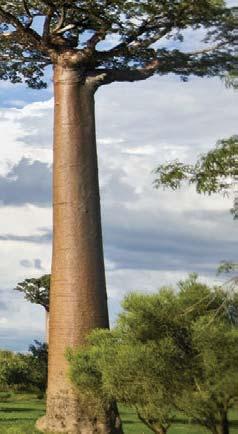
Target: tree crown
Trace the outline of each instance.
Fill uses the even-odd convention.
[[[32,303],[39,304],[44,307],[46,311],[49,311],[49,302],[50,282],[50,278],[51,276],[47,274],[48,275],[44,275],[39,278],[28,278],[23,281],[24,282],[19,282],[16,287],[14,289],[24,293],[25,295],[25,299],[31,302]]]
[[[164,74],[170,72],[178,74],[186,78],[191,72],[200,76],[217,74],[222,69],[231,68],[232,59],[235,51],[232,47],[235,37],[235,30],[237,19],[221,0],[165,0],[161,1],[151,0],[93,0],[89,1],[81,0],[68,2],[63,0],[28,0],[14,1],[2,0],[0,8],[0,78],[10,80],[14,83],[24,81],[31,87],[41,88],[46,85],[43,78],[45,67],[50,64],[60,64],[80,68],[81,77],[93,79],[97,86],[115,81],[133,81],[147,78],[155,73]],[[190,53],[178,48],[183,40],[183,32],[186,28],[195,30],[201,27],[206,28],[206,42],[214,40],[216,45]]]

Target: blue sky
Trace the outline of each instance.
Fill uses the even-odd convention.
[[[178,192],[158,191],[153,188],[153,170],[159,163],[178,158],[188,162],[195,161],[198,155],[214,146],[217,140],[237,133],[238,93],[226,88],[221,80],[191,78],[188,83],[183,83],[176,77],[153,77],[147,81],[133,84],[116,84],[102,88],[96,93],[97,129],[103,229],[107,281],[111,319],[113,321],[119,309],[120,301],[124,294],[131,290],[153,291],[165,284],[174,284],[193,270],[198,272],[204,281],[217,282],[216,265],[223,259],[237,259],[237,222],[233,221],[229,211],[232,205],[232,199],[216,195],[209,197],[198,196],[191,187]],[[2,143],[0,150],[0,323],[0,347],[25,351],[33,339],[44,339],[44,310],[23,300],[23,296],[12,289],[20,281],[27,277],[36,276],[50,272],[51,252],[51,221],[52,215],[50,201],[52,149],[52,86],[49,80],[49,89],[42,91],[32,91],[20,85],[15,86],[0,81],[0,135]]]

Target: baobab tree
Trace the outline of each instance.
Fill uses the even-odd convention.
[[[46,274],[38,278],[27,278],[23,281],[18,283],[14,289],[24,294],[24,298],[34,304],[40,305],[44,308],[46,321],[45,322],[45,338],[47,345],[49,340],[49,305],[50,283],[50,275]]]
[[[75,0],[71,1],[57,0],[1,0],[0,11],[0,78],[16,83],[23,82],[34,89],[46,86],[43,69],[53,64],[54,96],[55,100],[54,123],[53,202],[53,250],[50,306],[49,375],[47,399],[47,414],[37,425],[42,431],[76,433],[118,433],[122,431],[116,412],[105,410],[105,414],[95,419],[80,403],[80,399],[68,380],[65,353],[67,347],[74,348],[85,343],[85,338],[92,329],[108,327],[108,316],[102,242],[95,128],[94,95],[100,86],[116,82],[133,82],[146,79],[156,74],[174,73],[185,79],[191,74],[199,76],[214,75],[232,67],[235,18],[221,0]],[[211,44],[191,52],[183,51],[183,30],[195,31],[202,26]]]

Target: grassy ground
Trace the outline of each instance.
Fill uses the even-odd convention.
[[[44,401],[40,400],[34,395],[24,394],[12,395],[9,397],[0,394],[0,434],[35,434],[38,432],[34,429],[34,425],[37,418],[44,414]],[[149,434],[152,432],[139,422],[133,411],[125,407],[121,407],[120,411],[123,422],[124,430],[124,434]],[[169,430],[169,434],[208,434],[208,432],[203,428],[193,425],[183,423],[179,421]],[[230,416],[231,420],[231,434],[238,434],[238,416],[237,412],[233,411]]]

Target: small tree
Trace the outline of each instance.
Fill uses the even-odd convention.
[[[142,422],[157,434],[165,434],[174,420],[175,412],[179,410],[198,423],[206,427],[214,434],[229,434],[228,411],[238,397],[238,329],[234,327],[230,319],[226,301],[226,293],[219,287],[212,288],[197,281],[197,277],[194,273],[187,280],[179,282],[177,293],[167,289],[162,289],[159,294],[146,295],[140,294],[132,294],[125,298],[123,305],[124,310],[120,316],[116,327],[112,332],[102,330],[96,331],[90,336],[87,347],[69,355],[71,366],[71,378],[79,391],[83,389],[90,398],[88,402],[109,402],[116,399],[134,408]],[[238,295],[233,295],[232,302],[238,313]]]
[[[42,343],[36,340],[35,339],[34,344],[29,345],[29,351],[30,353],[28,357],[29,366],[31,367],[31,371],[30,380],[33,385],[39,390],[40,396],[44,396],[47,387],[48,371],[48,346],[46,343]]]
[[[42,305],[46,311],[49,312],[49,305],[50,283],[50,274],[41,276],[40,278],[28,278],[21,282],[17,283],[17,285],[14,289],[21,292],[25,293],[25,299],[32,303]]]
[[[91,398],[99,397],[99,402],[106,400],[117,400],[134,408],[141,421],[155,433],[160,434],[165,434],[173,422],[175,413],[175,403],[182,390],[191,385],[189,373],[193,357],[187,331],[183,323],[183,318],[179,317],[176,305],[176,296],[171,290],[164,290],[160,294],[152,295],[131,294],[123,302],[124,312],[120,317],[117,328],[113,332],[97,331],[89,337],[89,347],[74,354],[70,353],[69,357],[71,364],[71,377],[78,389],[86,391]]]
[[[46,341],[48,344],[49,332],[49,307],[50,285],[50,279],[51,275],[47,274],[42,276],[39,278],[28,278],[23,281],[18,283],[14,289],[21,292],[25,294],[24,298],[32,303],[40,305],[44,307],[46,315]]]
[[[29,353],[25,354],[19,353],[14,353],[10,351],[0,351],[0,387],[9,390],[38,391],[42,397],[46,391],[47,379],[47,360],[48,356],[47,345],[36,341],[29,348]]]

